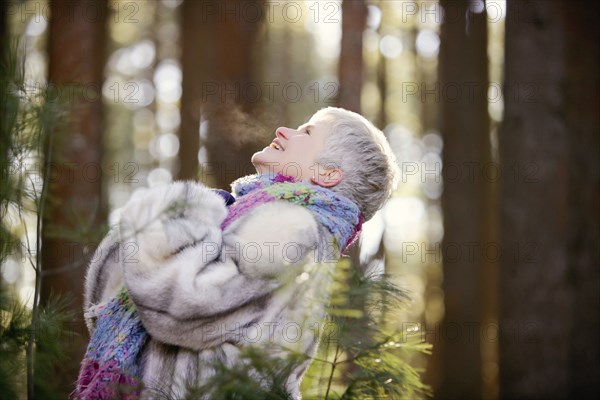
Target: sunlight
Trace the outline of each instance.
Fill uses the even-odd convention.
[[[433,58],[437,57],[439,50],[440,42],[439,35],[435,31],[428,29],[423,29],[418,32],[416,43],[416,48],[418,53],[421,57],[428,58]]]

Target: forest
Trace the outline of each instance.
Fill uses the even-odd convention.
[[[63,399],[72,396],[90,337],[83,316],[85,274],[100,242],[121,217],[122,208],[134,194],[179,180],[194,180],[214,189],[231,190],[231,181],[256,172],[249,158],[271,141],[278,126],[297,128],[322,107],[340,107],[362,114],[383,132],[397,159],[398,185],[381,210],[363,225],[362,233],[336,267],[334,289],[319,349],[301,384],[302,399],[600,399],[600,160],[599,4],[591,0],[137,0],[11,0],[0,3],[1,87],[0,182],[0,399]],[[249,351],[247,360],[270,380],[270,392],[238,371],[223,369],[210,383],[220,399],[286,399],[279,382],[286,366]],[[201,398],[204,388],[196,388],[185,398]]]

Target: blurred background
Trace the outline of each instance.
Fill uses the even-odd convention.
[[[68,126],[42,147],[23,153],[17,175],[41,178],[24,180],[38,200],[21,209],[2,198],[3,246],[13,237],[22,250],[2,253],[2,287],[31,309],[45,303],[53,292],[73,295],[71,329],[81,335],[72,338],[65,361],[54,371],[58,387],[69,393],[88,339],[80,314],[85,267],[94,249],[133,192],[179,179],[194,179],[226,190],[235,178],[254,173],[249,156],[269,143],[278,126],[297,127],[323,106],[340,106],[363,114],[383,130],[397,157],[401,173],[398,187],[383,209],[365,225],[360,241],[351,251],[350,260],[362,271],[386,273],[410,292],[412,302],[395,322],[398,328],[432,345],[432,354],[406,354],[438,399],[471,399],[598,398],[600,390],[599,315],[599,90],[598,3],[591,1],[526,0],[414,1],[387,0],[259,1],[28,1],[7,1],[0,4],[3,52],[8,51],[7,37],[20,39],[19,49],[25,61],[24,81],[30,97],[50,84],[52,96],[66,103],[70,114]]]

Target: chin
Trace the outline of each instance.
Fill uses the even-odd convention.
[[[265,150],[263,150],[253,154],[251,158],[251,161],[255,166],[257,163],[260,164],[267,162],[272,162],[271,157],[268,156],[270,155],[266,153]]]
[[[251,158],[251,163],[255,164],[258,160],[259,163],[260,159],[260,156],[262,152],[263,151],[261,151],[253,154]]]
[[[251,162],[254,166],[256,170],[259,174],[268,172],[268,167],[266,167],[266,164],[273,161],[268,159],[270,158],[267,153],[266,155],[264,149],[263,151],[255,152],[251,158]]]

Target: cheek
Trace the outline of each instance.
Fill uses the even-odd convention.
[[[322,146],[313,143],[313,144],[305,149],[304,155],[304,159],[305,163],[309,165],[313,165],[322,151]]]
[[[292,151],[288,152],[286,151],[283,155],[285,158],[286,162],[292,162],[302,166],[306,164],[311,158],[311,150],[305,147],[297,146]]]
[[[281,154],[280,160],[285,163],[291,164],[295,164],[295,166],[305,169],[315,164],[315,162],[320,152],[319,146],[307,138],[302,138],[298,137],[293,140],[297,140],[293,144],[289,146],[287,150]]]

